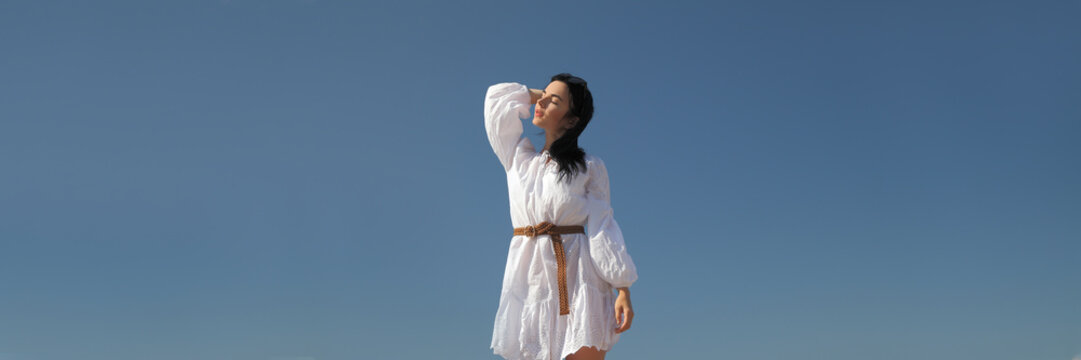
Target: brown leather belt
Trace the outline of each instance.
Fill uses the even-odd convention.
[[[563,246],[560,234],[564,234],[585,233],[585,228],[579,225],[569,226],[557,226],[547,221],[538,224],[526,226],[527,227],[514,228],[514,235],[525,235],[531,237],[546,234],[550,236],[557,263],[557,275],[559,291],[560,311],[560,315],[564,315],[569,314],[568,294],[566,282],[566,266]]]

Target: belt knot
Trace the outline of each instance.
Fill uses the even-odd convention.
[[[548,234],[551,229],[555,227],[553,223],[546,221],[535,225],[537,226],[531,225],[526,226],[524,231],[526,236],[532,237],[544,234]]]

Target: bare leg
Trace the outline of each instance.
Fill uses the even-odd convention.
[[[574,353],[567,356],[565,360],[604,360],[606,351],[600,350],[594,347],[582,347]]]

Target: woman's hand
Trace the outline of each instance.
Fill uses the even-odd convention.
[[[615,310],[617,326],[616,333],[620,333],[630,328],[634,315],[632,307],[628,288],[624,287],[625,288],[619,288],[619,294],[615,302]]]
[[[533,89],[529,89],[530,94],[531,96],[531,100],[530,104],[536,104],[543,96],[544,92],[543,90]]]

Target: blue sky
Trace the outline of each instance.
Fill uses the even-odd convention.
[[[594,92],[596,113],[580,144],[608,164],[613,205],[641,277],[631,289],[637,319],[609,355],[609,359],[1070,359],[1081,356],[1081,63],[1079,2],[810,2],[788,1],[698,2],[361,2],[231,0],[227,1],[123,2],[9,1],[0,9],[0,360],[206,359],[275,360],[496,358],[488,349],[511,230],[504,176],[483,132],[482,107],[486,86],[508,80],[543,89],[552,74],[567,71],[585,78]],[[526,122],[526,135],[540,145],[539,129]]]

